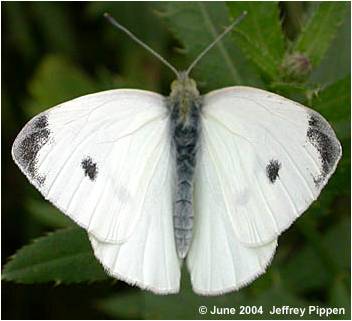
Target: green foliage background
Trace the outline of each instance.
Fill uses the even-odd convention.
[[[2,2],[3,69],[2,76],[2,214],[2,303],[4,319],[52,319],[153,318],[158,319],[211,318],[197,314],[199,305],[214,306],[264,305],[265,311],[272,306],[287,305],[303,307],[310,305],[345,307],[347,315],[334,318],[350,318],[350,29],[350,4],[346,2],[288,2],[284,3],[268,2],[197,2],[123,3],[95,2],[86,3]],[[94,258],[85,232],[43,200],[11,161],[10,150],[14,138],[26,121],[42,110],[80,95],[107,89],[132,87],[156,91],[167,95],[173,74],[148,53],[112,27],[101,16],[106,10],[180,69],[185,68],[210,41],[245,9],[249,12],[247,18],[202,60],[192,75],[198,82],[201,92],[232,85],[249,85],[273,91],[312,107],[330,121],[343,145],[343,155],[336,172],[318,200],[293,226],[280,237],[277,253],[267,273],[239,292],[213,298],[203,297],[193,294],[185,270],[181,294],[162,297],[144,292],[108,277]],[[262,315],[223,316],[227,318],[270,318],[266,312]]]

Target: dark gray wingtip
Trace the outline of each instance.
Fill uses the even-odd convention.
[[[36,183],[39,186],[43,185],[45,181],[45,177],[38,172],[37,163],[37,156],[42,147],[49,142],[51,132],[49,126],[48,118],[46,113],[41,113],[28,122],[17,136],[12,147],[12,156],[15,162],[26,176],[32,181]]]
[[[307,140],[317,151],[319,155],[321,171],[317,176],[313,178],[315,183],[316,187],[322,186],[335,170],[338,162],[342,155],[342,147],[333,130],[327,121],[319,114],[316,112],[312,111],[308,113],[308,126],[306,134]]]

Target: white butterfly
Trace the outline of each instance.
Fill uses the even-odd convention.
[[[190,71],[203,54],[238,22],[238,20],[199,56],[186,72],[179,73],[171,66],[177,75],[169,98],[147,91],[128,89],[112,90],[80,97],[47,110],[30,120],[15,140],[12,151],[14,160],[33,185],[54,205],[88,231],[94,253],[110,275],[156,293],[175,293],[179,291],[181,263],[186,259],[194,291],[199,294],[212,295],[221,294],[245,286],[264,272],[275,252],[278,236],[300,216],[317,197],[334,171],[341,156],[341,146],[328,122],[316,112],[299,104],[267,91],[248,87],[229,87],[200,96],[193,80],[188,77]],[[108,17],[117,26],[133,36],[115,21]]]

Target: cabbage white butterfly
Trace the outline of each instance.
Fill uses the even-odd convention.
[[[95,255],[112,276],[156,293],[175,293],[179,291],[181,263],[186,259],[194,291],[200,294],[215,295],[235,290],[248,284],[265,271],[275,252],[278,237],[316,199],[334,171],[341,156],[341,146],[328,122],[315,111],[273,93],[249,87],[230,87],[214,91],[203,96],[199,94],[195,81],[189,78],[190,71],[204,55],[243,18],[243,14],[200,54],[185,72],[178,72],[172,65],[107,15],[108,20],[154,54],[176,74],[177,78],[171,85],[171,94],[167,98],[155,93],[139,90],[117,89],[80,97],[52,108],[36,116],[25,125],[13,144],[12,153],[15,162],[33,185],[53,204],[87,230]]]

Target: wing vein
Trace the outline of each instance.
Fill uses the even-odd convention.
[[[269,213],[272,220],[274,224],[275,231],[278,235],[279,234],[279,230],[278,225],[272,210],[263,192],[259,182],[258,181],[257,173],[254,170],[254,178],[259,191],[260,196],[262,199],[264,203],[268,213]],[[238,148],[236,144],[234,144],[241,168],[243,172],[247,174],[246,176],[247,176],[248,181],[250,181],[250,178],[248,174],[243,165],[241,156],[239,152]],[[233,159],[231,153],[229,153],[230,156],[233,162]],[[256,228],[254,228],[255,233],[256,231],[257,236],[259,236],[257,233]],[[254,147],[251,144],[252,148]]]
[[[304,176],[296,165],[291,156],[286,149],[282,143],[274,136],[269,132],[267,132],[273,140],[277,142],[277,143],[282,149],[285,153],[287,155],[288,159],[292,165],[292,166],[298,174],[301,179],[303,182],[307,190],[310,194],[313,200],[314,198],[314,194],[307,181],[304,177]]]
[[[217,163],[214,158],[215,157],[212,152],[210,148],[206,147],[208,151],[210,156],[210,160],[211,160],[215,169],[215,172],[218,179],[221,184],[220,183],[221,188],[222,196],[225,206],[226,212],[227,212],[229,217],[230,217],[231,224],[235,231],[237,230],[234,227],[234,223],[231,217],[231,213],[229,208],[229,204],[227,202],[225,195],[226,195],[223,186],[221,176],[219,173],[219,171],[216,164]],[[208,136],[209,138],[209,133],[207,128],[205,124],[205,122],[203,122],[203,127],[204,131]],[[211,139],[208,138],[209,146],[212,146]],[[207,145],[205,144],[204,144],[202,145]]]
[[[148,184],[146,188],[146,191],[143,197],[141,208],[143,209],[145,201],[147,192],[148,193],[152,179],[158,166],[160,163],[162,153],[161,151],[157,161],[154,166],[152,170],[152,174]],[[148,163],[148,162],[154,153],[154,152],[158,150],[160,146],[160,142],[162,139],[163,138],[161,134],[160,139],[158,144],[156,144],[156,148],[155,148],[153,153],[152,153],[149,155],[151,156],[146,159],[146,163]],[[116,221],[113,227],[113,233],[115,234],[117,222]],[[166,143],[165,146],[167,145]]]
[[[171,287],[171,279],[169,273],[170,272],[168,268],[167,259],[167,253],[166,246],[164,246],[166,244],[167,240],[166,230],[163,226],[162,228],[162,232],[161,232],[163,236],[164,259],[164,264],[166,271],[166,276],[167,282]],[[169,176],[171,166],[170,165],[170,151],[168,154],[167,167],[167,171],[163,182],[161,186],[164,186],[165,182],[167,183],[166,181]],[[162,208],[161,213],[163,212],[167,213],[167,210],[164,210],[165,206],[165,202],[162,203]],[[162,216],[162,221],[163,225],[165,223],[164,221],[166,218],[166,214],[163,218]]]
[[[89,229],[91,225],[93,216],[97,209],[99,205],[104,198],[103,196],[104,196],[107,190],[108,183],[106,183],[105,185],[104,183],[104,188],[100,196],[96,201],[91,215],[90,216],[89,221],[87,227]],[[117,145],[113,145],[109,150],[108,154],[105,157],[104,161],[109,158],[112,153],[112,152],[116,146]],[[115,166],[117,166],[117,161],[116,164]],[[109,235],[108,233],[107,235]]]
[[[57,172],[55,176],[52,181],[52,182],[47,191],[47,192],[48,197],[58,177],[65,167],[69,165],[68,164],[70,160],[75,154],[76,151],[77,153],[77,148],[83,144],[89,139],[96,134],[96,130],[92,130],[89,134],[84,137],[76,144],[74,148],[73,147],[74,152],[70,153],[63,162],[63,163]],[[52,152],[52,151],[53,150],[49,151]]]

